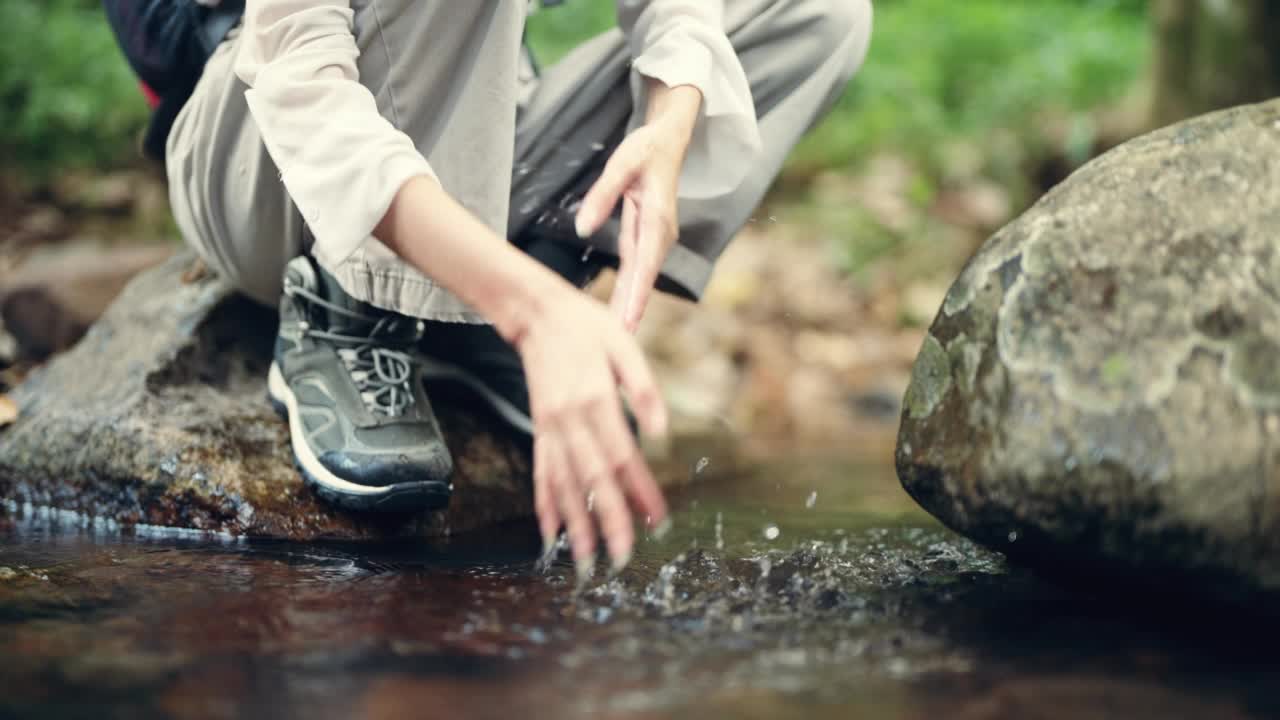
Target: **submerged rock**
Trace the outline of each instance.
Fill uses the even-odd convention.
[[[1013,556],[1039,565],[1223,593],[1230,597],[1280,590],[1280,247],[1280,101],[1204,116],[1132,141],[1087,165],[983,245],[951,289],[921,349],[906,398],[896,457],[899,478],[909,493],[952,528]]]
[[[266,376],[276,324],[275,313],[238,296],[216,278],[189,273],[194,262],[184,254],[138,276],[74,348],[34,374],[12,394],[21,409],[18,421],[0,433],[0,495],[13,502],[57,507],[117,521],[294,539],[383,537],[390,535],[434,535],[471,530],[532,514],[528,457],[518,443],[477,416],[439,398],[434,402],[455,458],[455,495],[447,512],[392,519],[343,514],[318,501],[293,468],[286,427],[266,402]]]

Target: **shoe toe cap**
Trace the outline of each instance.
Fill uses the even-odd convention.
[[[317,458],[323,466],[335,475],[349,482],[372,487],[383,487],[407,483],[435,482],[447,486],[453,467],[452,461],[447,452],[422,452],[391,454],[369,454],[353,452],[329,451]]]

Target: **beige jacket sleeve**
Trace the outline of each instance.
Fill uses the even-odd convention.
[[[380,116],[373,94],[358,81],[357,59],[359,54],[353,32],[353,13],[348,0],[248,0],[235,72],[249,87],[246,96],[248,107],[285,186],[315,237],[314,255],[329,268],[343,262],[362,245],[385,214],[398,190],[412,177],[435,175],[411,139]]]
[[[762,153],[762,143],[750,89],[744,70],[725,32],[725,0],[617,0],[618,25],[627,36],[633,61],[631,87],[636,109],[647,106],[647,88],[643,78],[653,78],[669,86],[690,85],[700,90],[703,96],[702,112],[689,149],[681,181],[680,196],[692,199],[719,196],[738,188]]]

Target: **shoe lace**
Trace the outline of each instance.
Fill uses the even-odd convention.
[[[309,322],[303,322],[302,333],[310,338],[330,342],[338,346],[337,354],[357,388],[361,398],[370,412],[390,418],[402,416],[415,402],[411,386],[413,375],[413,359],[408,353],[394,348],[411,345],[421,333],[422,323],[394,314],[374,318],[326,300],[305,287],[289,286],[285,289],[287,294],[301,298],[313,307],[319,307],[355,322],[347,332],[337,332],[316,327]],[[413,335],[406,334],[404,329],[407,322],[415,322]]]

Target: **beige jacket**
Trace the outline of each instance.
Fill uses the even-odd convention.
[[[413,140],[380,115],[372,93],[359,82],[352,3],[362,0],[248,0],[241,44],[234,71],[249,87],[246,102],[285,186],[315,237],[314,255],[325,265],[338,265],[363,245],[403,184],[414,176],[438,177]],[[633,59],[632,88],[636,108],[645,106],[643,77],[673,85],[697,86],[704,96],[703,110],[681,182],[680,197],[709,197],[739,186],[760,153],[761,142],[747,79],[724,30],[724,0],[617,0],[618,24],[628,39]],[[484,184],[488,178],[474,178],[454,183],[464,191],[445,187],[499,233],[506,227],[505,204],[467,201],[466,188]],[[507,84],[495,83],[494,92],[503,93],[515,114],[518,92]],[[473,2],[520,2],[525,0],[458,0],[460,9]],[[460,78],[456,81],[485,82],[485,78]],[[474,7],[459,11],[474,14]]]

